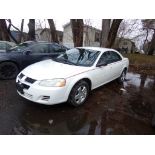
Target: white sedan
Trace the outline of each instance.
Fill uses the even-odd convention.
[[[120,53],[115,50],[111,49],[95,47],[81,47],[77,48],[74,48],[67,51],[65,53],[54,59],[45,60],[31,65],[26,68],[20,72],[16,79],[17,90],[18,94],[27,99],[34,102],[42,104],[51,105],[60,103],[67,102],[74,106],[78,106],[83,104],[86,100],[90,91],[103,85],[113,80],[117,79],[121,82],[123,82],[128,69],[129,63],[128,59],[123,57]]]

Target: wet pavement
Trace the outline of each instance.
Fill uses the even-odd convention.
[[[98,135],[103,134],[155,134],[155,76],[149,76],[145,74],[136,74],[131,72],[127,74],[127,80],[121,85],[114,81],[99,88],[91,92],[91,93],[87,101],[83,106],[76,108],[71,107],[67,103],[63,104],[56,105],[50,106],[40,105],[26,100],[17,95],[15,87],[15,81],[0,81],[0,134],[25,134],[23,135],[32,134],[57,134],[55,135],[70,134],[78,135],[89,134],[89,135],[96,134]]]

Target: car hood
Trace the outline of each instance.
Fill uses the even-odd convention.
[[[45,60],[31,65],[24,69],[22,72],[24,75],[33,79],[40,80],[48,79],[61,78],[67,78],[86,71],[90,70],[90,67],[85,67],[70,65],[57,62],[54,61],[50,59],[49,60]]]

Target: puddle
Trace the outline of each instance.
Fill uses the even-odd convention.
[[[155,134],[155,77],[153,76],[142,75],[133,73],[127,73],[126,81],[121,85],[114,81],[104,86],[93,91],[90,95],[85,105],[78,108],[74,108],[65,104],[50,106],[39,105],[25,100],[18,100],[21,98],[15,98],[19,102],[18,104],[14,103],[14,106],[11,115],[19,115],[15,117],[18,125],[15,124],[8,127],[12,128],[11,134],[54,134],[59,135],[66,134],[81,135],[85,134],[90,135],[97,134],[95,135],[106,134]],[[7,134],[7,121],[2,128]],[[0,123],[2,121],[0,118]]]
[[[23,115],[22,123],[30,128],[32,133],[35,134],[36,130],[39,131],[36,133],[43,134],[91,134],[89,135],[96,134],[155,134],[155,130],[152,125],[152,121],[155,110],[155,77],[150,76],[131,73],[128,73],[126,82],[122,86],[115,81],[108,84],[92,92],[86,104],[79,108],[73,108],[66,105],[61,105],[52,107],[44,108],[44,106],[34,106],[32,110],[28,105],[23,114]],[[41,124],[36,129],[35,124]],[[48,122],[52,119],[52,125]],[[31,113],[28,115],[24,115],[27,112]]]

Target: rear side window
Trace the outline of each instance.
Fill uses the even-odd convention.
[[[51,44],[53,45],[50,45],[50,52],[65,52],[66,50],[63,46],[55,44]]]
[[[37,44],[35,45],[31,47],[30,46],[30,50],[32,50],[32,53],[48,53],[49,49],[48,51],[49,47],[48,44]]]
[[[0,43],[0,50],[6,50],[6,44],[4,43]]]
[[[113,51],[109,51],[110,53],[111,58],[111,62],[116,62],[122,60],[121,56],[115,52]]]

